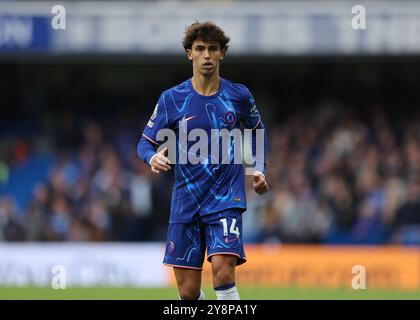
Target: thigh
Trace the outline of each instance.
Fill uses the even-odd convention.
[[[203,227],[198,221],[191,223],[179,223],[169,224],[164,260],[162,261],[165,265],[182,268],[201,270],[203,265],[205,252],[205,236]]]
[[[178,288],[180,288],[180,291],[186,290],[190,290],[198,293],[201,287],[201,278],[202,270],[185,268],[175,267],[174,268],[174,272],[177,283]]]
[[[202,222],[204,226],[206,234],[206,243],[208,255],[208,261],[212,263],[212,257],[218,255],[229,255],[237,257],[236,264],[239,265],[246,262],[245,252],[244,251],[242,237],[242,214],[240,210],[234,209],[229,209],[203,217]]]

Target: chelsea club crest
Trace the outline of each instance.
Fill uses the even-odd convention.
[[[227,124],[231,125],[236,121],[236,117],[234,112],[230,111],[229,111],[225,113],[224,118]]]

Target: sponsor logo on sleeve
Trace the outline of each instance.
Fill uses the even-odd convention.
[[[156,104],[156,105],[150,119],[147,124],[148,127],[153,128],[154,124],[153,120],[157,117],[158,108],[158,104]]]
[[[258,111],[257,112],[257,107],[255,104],[254,106],[250,108],[250,114],[252,115],[256,115]]]

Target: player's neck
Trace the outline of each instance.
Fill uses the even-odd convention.
[[[206,96],[210,96],[214,94],[219,90],[220,82],[220,77],[218,73],[215,73],[209,77],[206,77],[200,74],[194,74],[191,81],[193,87],[195,91],[201,95]]]

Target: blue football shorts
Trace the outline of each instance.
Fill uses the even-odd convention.
[[[169,224],[167,238],[165,253],[163,263],[169,266],[194,269],[202,269],[204,261],[206,248],[207,250],[207,258],[210,263],[213,255],[222,254],[237,256],[237,265],[243,264],[246,260],[243,246],[242,235],[242,214],[243,210],[234,208],[203,216],[191,223],[173,223]]]

